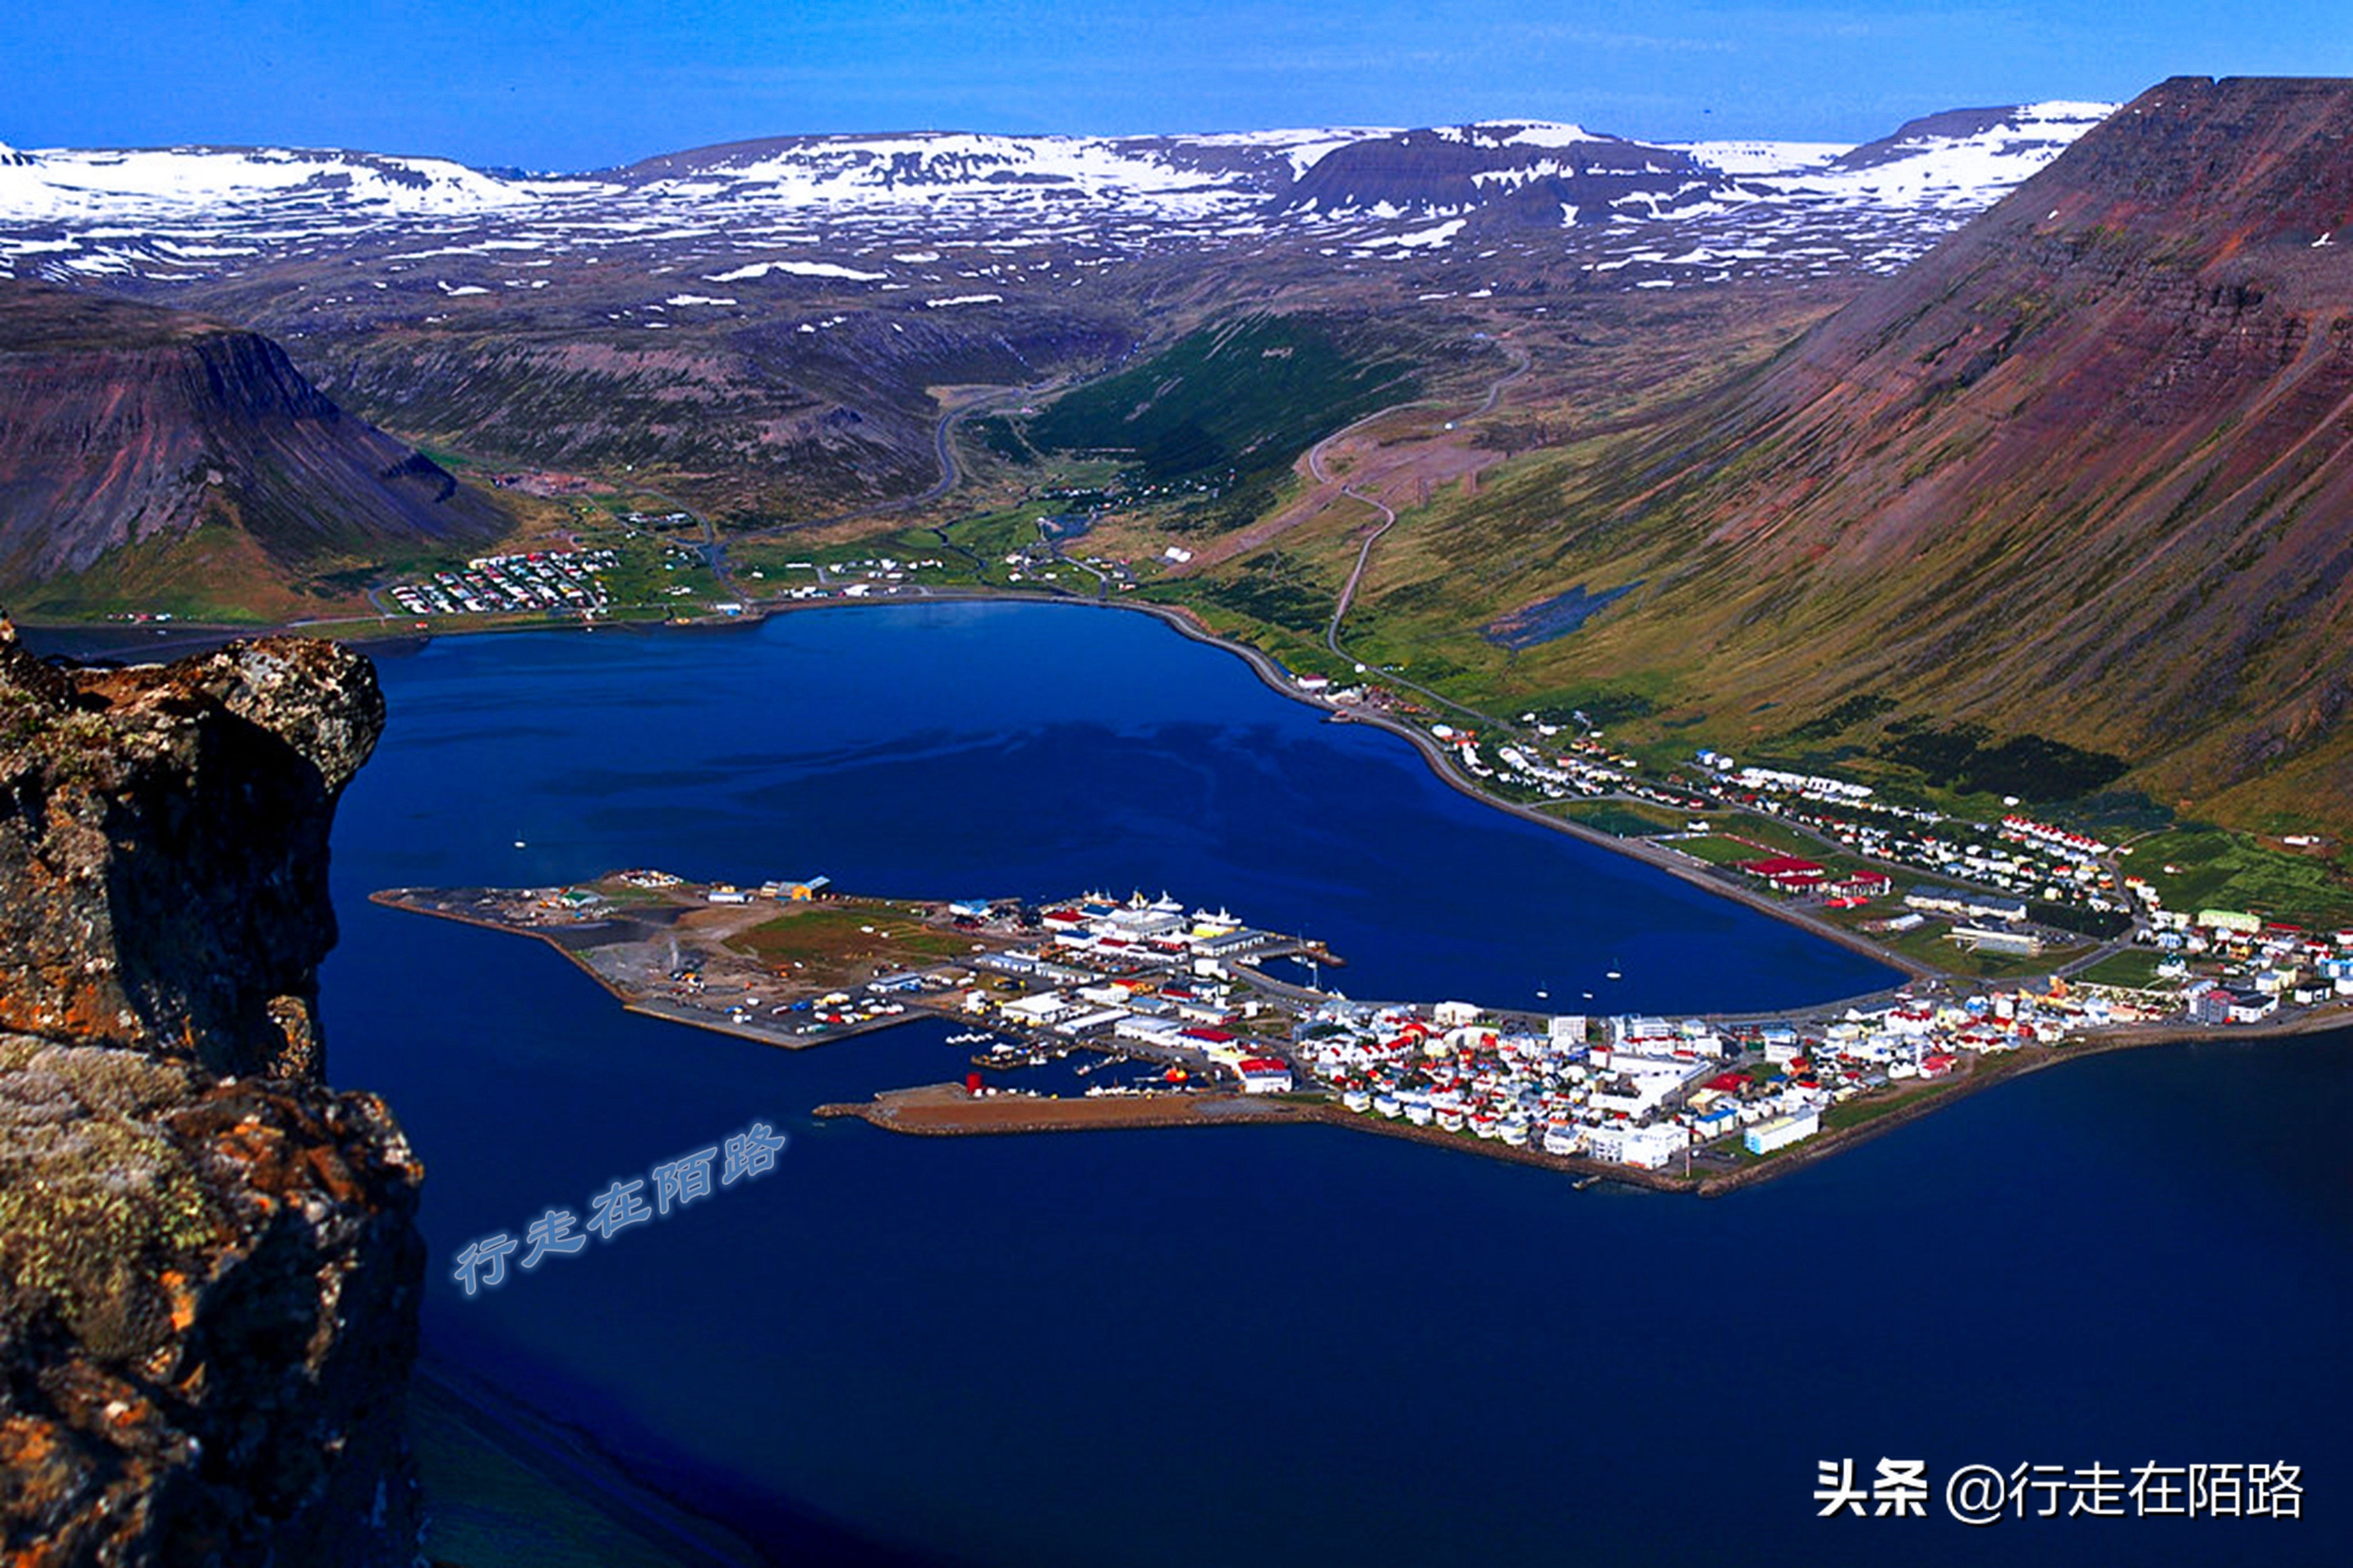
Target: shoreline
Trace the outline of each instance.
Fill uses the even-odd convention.
[[[1119,1110],[1072,1118],[1056,1115],[1018,1126],[1000,1113],[985,1125],[913,1126],[896,1122],[881,1110],[892,1090],[866,1103],[819,1107],[817,1115],[853,1115],[884,1130],[920,1135],[954,1136],[1103,1128],[1321,1121],[1655,1190],[1722,1195],[1813,1163],[1996,1084],[2072,1059],[2142,1047],[2198,1041],[2280,1038],[2353,1026],[2353,1010],[2332,1003],[2317,1010],[2253,1025],[2137,1024],[2081,1035],[2063,1047],[2025,1046],[1998,1058],[1980,1058],[1968,1074],[1905,1093],[1887,1109],[1848,1126],[1831,1127],[1778,1155],[1726,1171],[1681,1176],[1513,1146],[1345,1110],[1335,1102],[1293,1107],[1283,1114],[1228,1112],[1218,1118],[1131,1100]],[[1339,708],[1300,692],[1272,656],[1210,630],[1189,608],[1145,602],[1088,600],[1064,594],[993,590],[903,596],[871,603],[827,599],[754,606],[743,617],[653,626],[735,627],[762,624],[771,616],[814,610],[956,604],[1043,604],[1145,614],[1189,639],[1238,658],[1271,690],[1324,714],[1328,721],[1366,724],[1393,733],[1412,746],[1440,782],[1471,800],[1617,854],[1880,963],[1905,978],[1877,993],[1818,1005],[1827,1009],[1876,1000],[1913,982],[1947,974],[1752,889],[1717,880],[1664,851],[1491,794],[1459,771],[1435,740],[1401,720]],[[628,1012],[791,1050],[805,1049],[923,1018],[947,1018],[928,1007],[807,1038],[633,995],[591,966],[553,934],[447,910],[417,910],[388,889],[369,894],[372,902],[542,941],[586,974]],[[486,626],[470,635],[500,631],[637,629],[637,622],[600,626]]]
[[[1413,747],[1440,783],[1474,802],[1660,871],[1701,892],[1741,905],[1894,970],[1903,977],[1889,987],[1950,974],[1759,892],[1709,877],[1682,858],[1525,804],[1499,798],[1462,774],[1435,741],[1402,721],[1374,713],[1358,713],[1317,700],[1298,690],[1271,655],[1213,631],[1187,608],[1136,600],[1092,600],[1067,594],[995,590],[954,590],[865,601],[827,599],[753,605],[741,616],[679,622],[503,625],[445,633],[394,632],[382,640],[424,647],[439,636],[483,636],[505,633],[716,629],[758,626],[772,616],[836,609],[870,609],[912,605],[1005,603],[1055,605],[1138,614],[1155,619],[1188,639],[1240,659],[1268,689],[1335,722],[1364,725],[1394,734]],[[308,627],[237,629],[227,636],[312,635]],[[35,631],[73,629],[36,626]]]
[[[1197,1091],[1073,1098],[1017,1094],[971,1095],[958,1083],[908,1086],[880,1090],[865,1100],[820,1104],[810,1112],[819,1119],[855,1118],[884,1131],[920,1137],[991,1136],[1193,1126],[1323,1123],[1659,1192],[1716,1197],[1799,1170],[1999,1084],[2070,1061],[2129,1049],[2203,1042],[2260,1042],[2353,1028],[2353,1003],[2338,1002],[2252,1025],[2207,1025],[2178,1021],[2107,1026],[2054,1045],[2022,1045],[1996,1055],[1974,1055],[1968,1072],[1888,1092],[1888,1100],[1841,1101],[1874,1107],[1860,1121],[1834,1126],[1752,1163],[1734,1152],[1730,1168],[1649,1169],[1512,1144],[1345,1109],[1321,1090],[1275,1096]],[[367,896],[381,907],[534,940],[565,957],[629,1013],[797,1052],[921,1021],[957,1024],[960,1015],[916,1005],[902,1013],[841,1026],[812,1038],[664,1000],[638,995],[596,969],[557,935],[594,925],[540,929],[411,900],[412,889],[389,889]],[[1721,1155],[1701,1157],[1704,1166],[1722,1167]]]
[[[1010,1136],[1217,1126],[1328,1125],[1566,1174],[1669,1194],[1709,1198],[1725,1196],[1809,1167],[1978,1093],[2073,1061],[2130,1050],[2195,1044],[2267,1043],[2353,1028],[2353,1009],[2305,1015],[2275,1024],[2241,1026],[2129,1025],[2060,1046],[2021,1047],[2000,1057],[1986,1058],[1968,1074],[1912,1089],[1883,1111],[1850,1125],[1831,1128],[1782,1152],[1732,1169],[1681,1173],[1556,1153],[1346,1109],[1330,1100],[1196,1093],[1107,1097],[1092,1100],[998,1096],[972,1099],[959,1084],[938,1084],[884,1090],[865,1100],[820,1104],[810,1114],[827,1120],[856,1120],[891,1134],[938,1138]]]
[[[1637,840],[1622,838],[1568,817],[1495,795],[1459,771],[1439,742],[1404,721],[1320,701],[1297,689],[1277,660],[1260,648],[1214,632],[1188,607],[1130,599],[1087,599],[1072,594],[992,588],[940,590],[868,600],[826,599],[752,604],[742,616],[672,622],[607,622],[591,626],[565,623],[505,624],[438,633],[388,630],[383,641],[424,647],[439,636],[478,636],[519,632],[723,628],[754,626],[776,616],[834,609],[861,609],[908,605],[1003,603],[1049,605],[1141,614],[1161,622],[1189,640],[1223,651],[1243,662],[1268,689],[1324,716],[1326,721],[1364,725],[1393,733],[1413,747],[1441,784],[1479,804],[1660,871],[1699,891],[1737,904],[1894,971],[1900,977],[1882,991],[1924,980],[1968,978],[1906,955],[1754,889],[1715,879],[1684,858]],[[318,629],[296,626],[231,631],[227,636],[318,635]],[[81,629],[34,624],[35,632]],[[346,640],[364,643],[376,640],[356,636]]]
[[[997,1095],[973,1100],[959,1085],[941,1084],[883,1091],[867,1101],[825,1103],[812,1110],[817,1118],[859,1120],[881,1131],[909,1136],[944,1138],[1032,1135],[1056,1132],[1119,1131],[1183,1127],[1326,1125],[1366,1131],[1578,1175],[1673,1193],[1693,1192],[1691,1184],[1654,1172],[1472,1138],[1465,1134],[1353,1112],[1329,1101],[1286,1096],[1250,1097],[1230,1092],[1126,1096],[1092,1100],[1059,1100]],[[1085,1107],[1084,1115],[1047,1109],[1057,1107]],[[910,1119],[928,1110],[947,1112],[944,1116]]]

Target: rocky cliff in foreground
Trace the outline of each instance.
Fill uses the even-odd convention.
[[[424,1256],[413,1220],[422,1170],[380,1100],[322,1087],[314,967],[334,937],[323,878],[332,805],[381,731],[383,701],[366,660],[327,643],[272,637],[161,668],[60,672],[25,653],[0,622],[0,1548],[10,1563],[406,1564],[415,1557],[418,1506],[404,1419]]]

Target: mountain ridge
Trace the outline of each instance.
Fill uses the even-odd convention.
[[[2344,782],[2353,662],[2353,268],[2330,237],[2353,216],[2353,81],[2182,78],[2154,87],[1905,273],[1874,285],[1701,411],[1660,422],[1560,476],[1545,539],[1558,582],[1643,583],[1562,650],[1567,666],[1675,670],[1675,689],[1716,713],[1765,704],[1733,733],[1765,734],[1865,699],[2119,752],[2166,798],[2261,810],[2302,789],[2341,824],[2353,823]],[[1465,557],[1480,527],[1464,513],[1442,524],[1440,548]],[[1868,745],[1876,724],[1847,728]]]
[[[907,221],[967,238],[1082,240],[1118,250],[1153,234],[1210,246],[1232,238],[1316,236],[1378,245],[1421,216],[1498,207],[1502,227],[1535,228],[1542,205],[1518,193],[1528,164],[1580,146],[1657,165],[1619,175],[1610,192],[1626,218],[1656,221],[1704,188],[1722,207],[1765,216],[1855,204],[1861,187],[1817,191],[1784,177],[1818,167],[1815,145],[1745,142],[1741,173],[1705,164],[1709,143],[1659,143],[1525,118],[1418,129],[1342,127],[1155,136],[1031,137],[955,132],[775,136],[666,153],[588,174],[503,176],[444,159],[349,151],[275,148],[43,149],[0,171],[0,263],[48,279],[168,284],[237,271],[272,256],[353,249],[369,239],[453,222],[506,226],[502,244],[538,252],[725,222],[739,241],[826,245],[837,263],[923,237]],[[2000,118],[2046,127],[2040,139],[2012,135],[2007,159],[1970,188],[2014,181],[2108,106],[2060,104],[1932,116],[1950,135],[1923,132],[1924,120],[1874,143],[1888,161],[1947,159]],[[794,231],[794,221],[818,217],[874,230],[824,237]],[[1345,203],[1333,200],[1353,166],[1357,175]],[[1446,184],[1446,201],[1429,198],[1433,181]]]
[[[861,511],[922,493],[936,478],[937,386],[1047,386],[1109,368],[1225,312],[1300,308],[1389,314],[1415,343],[1463,339],[1472,311],[1542,318],[1551,299],[1720,286],[1840,289],[1901,265],[2048,156],[2094,110],[2077,105],[2031,146],[1981,112],[1880,171],[1826,170],[1823,148],[1757,143],[1674,150],[1525,118],[1411,132],[1339,127],[1155,138],[1018,138],[953,132],[772,138],[667,154],[588,175],[514,179],[439,160],[272,150],[51,151],[0,171],[0,271],[206,313],[267,333],[340,405],[402,437],[508,470],[545,469],[657,489],[727,524],[761,528]],[[1293,197],[1354,162],[1345,211],[1305,210]],[[1544,167],[1582,145],[1582,173]]]
[[[0,285],[0,586],[15,591],[90,570],[111,552],[169,542],[220,521],[248,536],[272,567],[290,576],[340,555],[484,542],[507,531],[507,520],[417,451],[348,414],[302,376],[274,341],[185,312],[73,294],[18,281]]]

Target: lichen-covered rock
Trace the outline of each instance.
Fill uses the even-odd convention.
[[[403,1385],[414,1356],[422,1247],[412,1224],[421,1171],[389,1115],[375,1099],[274,1079],[210,1080],[200,1070],[120,1048],[60,1047],[17,1036],[0,1039],[0,1522],[11,1563],[406,1563],[414,1552],[417,1495],[402,1429]]]
[[[185,1057],[219,1072],[319,1076],[314,970],[336,937],[325,885],[328,837],[335,798],[369,752],[384,721],[383,698],[367,660],[330,642],[282,637],[259,639],[167,666],[60,672],[32,657],[0,626],[0,1027]]]
[[[383,702],[366,660],[326,643],[268,638],[164,668],[58,671],[26,655],[0,621],[0,1561],[18,1565],[326,1563],[405,1568],[415,1557],[420,1508],[405,1420],[424,1258],[414,1218],[422,1170],[381,1100],[322,1087],[314,967],[334,939],[323,874],[332,805],[381,731]]]

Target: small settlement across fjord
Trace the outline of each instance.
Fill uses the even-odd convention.
[[[1366,1003],[1332,986],[1341,961],[1319,946],[1168,897],[1087,895],[1038,907],[997,899],[932,902],[842,896],[823,877],[739,889],[636,869],[569,888],[386,890],[377,902],[546,940],[635,1011],[797,1048],[923,1016],[955,1021],[949,1082],[886,1092],[867,1103],[818,1108],[898,1131],[945,1134],[1286,1121],[1334,1122],[1647,1185],[1712,1193],[1765,1177],[2014,1073],[2092,1052],[2200,1034],[2310,1029],[2353,1020],[2353,930],[2318,942],[2218,927],[2203,932],[2200,968],[2246,976],[2240,984],[2187,970],[2160,984],[2122,986],[2049,976],[1996,983],[1947,975],[1820,1008],[1768,1016],[1681,1017],[1496,1010],[1464,1001]],[[1947,889],[1915,893],[1916,912],[1965,928],[1992,917]]]

